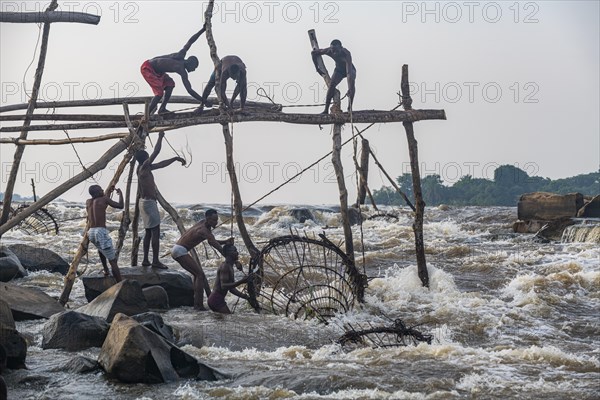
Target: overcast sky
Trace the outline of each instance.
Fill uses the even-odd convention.
[[[470,2],[353,1],[241,2],[216,2],[213,29],[220,57],[234,53],[243,59],[248,68],[249,100],[258,100],[256,89],[263,86],[276,102],[288,105],[322,104],[326,88],[312,65],[307,30],[315,28],[322,48],[337,37],[351,51],[357,71],[355,109],[391,109],[397,105],[402,64],[408,64],[413,90],[413,108],[446,110],[447,121],[423,121],[415,124],[422,175],[437,174],[449,185],[463,175],[493,179],[493,169],[502,164],[513,164],[533,175],[557,179],[598,170],[600,162],[599,91],[599,1]],[[179,50],[202,25],[206,1],[58,1],[62,9],[103,15],[99,26],[62,23],[52,24],[40,99],[47,101],[151,95],[151,90],[138,71],[143,60]],[[234,125],[235,158],[239,165],[240,187],[244,203],[250,203],[331,150],[330,127],[298,126],[280,123],[247,123]],[[167,199],[181,203],[229,203],[230,190],[225,167],[225,154],[221,126],[202,126],[167,132],[167,138],[177,151],[189,145],[194,159],[189,169],[176,165],[155,172],[156,182]],[[37,63],[34,53],[39,32],[37,24],[0,24],[0,105],[26,103]],[[82,169],[71,146],[31,146],[26,148],[16,193],[31,195],[30,178],[36,181],[38,195],[43,195]],[[339,194],[329,158],[300,179],[265,199],[262,203],[336,204]],[[405,133],[401,123],[375,125],[365,134],[383,166],[395,177],[410,170]],[[192,85],[200,94],[213,68],[206,39],[203,35],[187,54],[199,57],[200,67],[189,75]],[[113,142],[74,145],[84,163],[94,162]],[[4,192],[15,146],[2,144],[0,190]],[[351,145],[342,154],[351,202],[356,194]],[[42,11],[48,3],[1,1],[2,11]],[[92,179],[61,196],[70,200],[85,200]],[[55,112],[122,113],[121,107],[86,109],[59,109]],[[369,184],[374,189],[388,184],[372,163]],[[48,133],[29,133],[29,138],[66,137],[63,131]],[[70,131],[71,136],[92,135],[113,131]],[[174,95],[187,94],[177,74]],[[322,107],[290,109],[286,112],[322,112]],[[166,143],[158,160],[176,155]],[[106,185],[113,172],[106,171],[95,178]],[[170,110],[182,109],[185,105],[172,104]],[[351,134],[348,126],[343,131],[344,140]],[[324,59],[331,73],[333,61]],[[133,112],[141,112],[143,106],[133,106]],[[340,86],[344,94],[347,88],[345,80]]]

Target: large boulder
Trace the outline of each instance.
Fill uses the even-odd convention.
[[[9,246],[9,248],[18,258],[24,268],[29,271],[37,271],[44,270],[50,272],[57,272],[65,275],[69,269],[69,265],[62,257],[50,250],[23,244],[14,244]]]
[[[518,219],[523,221],[534,220],[550,221],[567,217],[576,217],[579,209],[583,206],[584,202],[583,195],[579,193],[575,193],[563,195],[541,192],[535,192],[522,195],[518,203]]]
[[[9,306],[16,321],[35,319],[48,318],[57,313],[64,311],[64,309],[56,300],[40,290],[36,288],[23,287],[0,282],[0,298],[4,300]]]
[[[150,309],[167,310],[169,309],[169,300],[168,295],[165,289],[160,286],[150,286],[142,289],[145,298]]]
[[[122,314],[117,314],[112,323],[107,337],[98,358],[98,362],[107,373],[120,381],[128,383],[154,383],[171,382],[183,378],[196,378],[213,381],[218,379],[220,374],[213,369],[199,362],[193,357],[184,352],[174,345],[163,340],[159,335],[142,326],[135,320]]]
[[[193,287],[192,280],[190,275],[182,272],[170,270],[159,270],[148,268],[130,267],[120,268],[123,279],[136,280],[144,288],[151,286],[160,286],[167,292],[169,299],[170,307],[193,306]],[[111,286],[115,281],[111,278],[105,278],[102,273],[98,273],[81,278],[84,285],[86,298],[90,302]]]
[[[15,278],[19,278],[23,277],[27,275],[27,271],[23,267],[17,256],[9,249],[5,246],[0,246],[0,282],[7,282]]]
[[[14,329],[16,328],[14,319],[10,308],[7,303],[0,298],[0,326],[2,326]]]
[[[562,237],[564,231],[567,227],[576,224],[571,218],[562,218],[555,220],[551,221],[546,224],[537,232],[537,236],[549,240],[556,241],[560,241]]]
[[[585,203],[581,209],[577,212],[577,217],[584,218],[600,218],[600,195],[599,195],[592,198],[589,202]]]
[[[0,344],[5,350],[7,357],[7,368],[12,369],[26,369],[25,362],[27,351],[27,343],[25,339],[16,329],[0,325]]]
[[[313,221],[315,220],[314,216],[309,209],[305,208],[297,208],[289,210],[289,215],[293,216],[298,222],[303,223],[308,220],[312,220]]]
[[[161,336],[165,339],[173,343],[177,341],[174,335],[173,329],[170,325],[165,324],[163,318],[158,314],[154,312],[148,312],[132,316],[133,320],[134,319],[143,326]]]
[[[92,347],[101,347],[105,339],[110,327],[108,323],[105,319],[84,314],[72,310],[53,315],[44,326],[42,332],[43,337],[42,344],[43,349],[59,348],[71,351],[76,351],[86,349]]]
[[[147,303],[142,291],[140,284],[136,281],[126,279],[112,286],[88,304],[77,309],[78,312],[89,315],[103,318],[109,322],[111,322],[117,313],[122,313],[126,315],[134,315],[146,312],[148,311]]]

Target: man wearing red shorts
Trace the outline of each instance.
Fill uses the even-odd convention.
[[[179,74],[188,93],[203,104],[203,100],[201,96],[193,90],[188,78],[188,72],[194,71],[199,64],[198,59],[194,56],[185,59],[185,55],[191,46],[205,31],[204,25],[201,30],[192,36],[182,49],[179,52],[153,58],[144,62],[141,67],[141,71],[142,75],[151,87],[155,96],[152,100],[150,106],[150,113],[153,113],[160,100],[162,99],[162,103],[158,111],[159,114],[169,112],[166,108],[175,84],[174,80],[166,73],[170,72]]]

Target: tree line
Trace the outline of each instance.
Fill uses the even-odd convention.
[[[502,165],[495,170],[493,180],[481,178],[474,178],[469,175],[463,176],[451,186],[446,186],[439,175],[429,175],[421,179],[423,197],[426,204],[432,206],[443,204],[452,205],[497,206],[516,206],[520,196],[525,193],[536,192],[548,192],[562,194],[578,192],[582,194],[591,196],[600,194],[600,171],[562,179],[553,180],[536,176],[530,176],[524,171],[512,165]],[[393,205],[405,205],[404,201],[394,188],[385,186],[380,189],[374,190],[373,195],[376,204]],[[396,178],[400,188],[409,198],[414,199],[411,173],[406,173]]]

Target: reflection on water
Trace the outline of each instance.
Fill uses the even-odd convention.
[[[359,227],[353,227],[357,265],[370,276],[364,304],[324,325],[313,321],[298,321],[279,316],[255,314],[247,304],[228,298],[236,314],[225,316],[184,307],[164,312],[163,318],[176,329],[183,350],[227,374],[231,378],[217,382],[184,381],[158,385],[125,385],[110,379],[100,372],[78,375],[60,371],[60,366],[77,354],[96,359],[99,349],[70,353],[58,350],[40,350],[42,321],[18,322],[18,329],[31,340],[27,357],[28,370],[10,371],[6,376],[12,399],[110,399],[291,398],[377,399],[410,398],[597,398],[600,375],[600,357],[598,313],[600,309],[600,251],[595,243],[572,242],[543,244],[534,242],[530,236],[512,234],[511,225],[516,218],[516,208],[427,208],[424,230],[431,288],[422,288],[416,271],[411,215],[404,209],[386,209],[398,216],[398,221],[378,219],[364,221],[362,242]],[[255,207],[244,216],[255,244],[298,230],[313,236],[323,232],[336,244],[344,238],[334,207],[307,207],[315,219],[300,223],[289,213],[293,207]],[[334,343],[345,323],[387,324],[396,317],[434,336],[433,344],[397,348],[344,350]],[[74,254],[81,238],[84,211],[80,205],[60,204],[49,206],[62,222],[60,235],[30,237],[17,231],[4,235],[3,244],[22,242],[49,248],[69,260]],[[63,276],[40,272],[15,282],[21,285],[39,287],[55,298],[62,292]],[[179,236],[170,218],[163,214],[161,250],[165,253]],[[208,277],[212,282],[219,259],[211,249],[198,246]],[[203,205],[178,208],[187,226],[202,218]],[[224,223],[215,232],[219,239],[230,236],[229,207],[217,205]],[[70,308],[75,308],[86,303],[80,279],[72,290]],[[80,267],[86,274],[100,269],[97,253],[94,249]],[[119,263],[126,266],[131,249],[129,237]],[[115,240],[118,213],[107,216]],[[180,267],[167,256],[161,260],[174,270]],[[241,245],[242,261],[249,262]],[[236,228],[232,231],[241,244]]]

